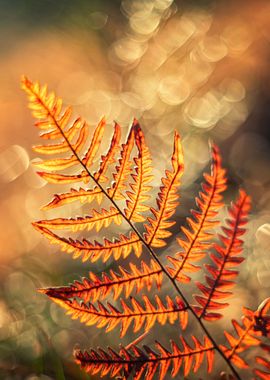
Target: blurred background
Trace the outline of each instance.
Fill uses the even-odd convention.
[[[104,114],[108,122],[107,135],[109,139],[114,119],[120,123],[125,134],[134,116],[139,120],[151,149],[155,166],[153,186],[157,190],[170,156],[174,129],[178,130],[182,136],[186,165],[181,193],[182,205],[177,213],[175,233],[179,232],[179,225],[194,205],[194,197],[199,190],[203,171],[209,170],[209,141],[214,141],[220,146],[225,166],[228,170],[230,187],[225,198],[227,205],[236,196],[239,186],[244,187],[254,200],[245,247],[246,261],[242,264],[240,279],[229,309],[224,311],[225,316],[217,326],[210,327],[222,340],[222,330],[229,327],[231,318],[240,318],[242,305],[255,308],[269,293],[270,279],[270,169],[269,129],[270,115],[270,2],[258,0],[191,1],[153,0],[76,0],[27,0],[0,0],[0,113],[1,117],[0,170],[0,379],[36,380],[91,379],[88,375],[81,373],[72,360],[73,346],[90,347],[111,345],[116,348],[119,341],[119,331],[107,334],[93,327],[86,327],[64,315],[64,311],[36,292],[37,287],[62,285],[86,275],[90,269],[97,273],[110,267],[118,268],[115,263],[81,264],[51,245],[32,228],[31,221],[57,216],[57,210],[49,215],[40,211],[40,207],[51,199],[53,192],[63,190],[47,184],[36,175],[31,163],[35,156],[31,149],[32,145],[38,143],[38,135],[19,82],[22,74],[46,84],[91,125],[95,126]],[[82,213],[81,205],[76,208],[67,207],[60,215],[68,217]],[[164,342],[177,333],[177,326],[164,328]],[[173,238],[169,242],[166,254],[177,250]],[[155,330],[144,339],[147,344],[153,341]],[[169,284],[165,284],[164,291],[171,292]],[[194,332],[196,325],[191,322],[190,331]],[[187,295],[192,291],[188,288],[183,290]],[[132,339],[132,333],[123,343]],[[220,363],[219,371],[226,368]]]

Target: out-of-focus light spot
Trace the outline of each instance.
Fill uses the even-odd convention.
[[[140,11],[142,12],[146,12],[148,13],[152,11],[154,7],[154,4],[152,0],[146,1],[137,1],[123,0],[121,4],[121,8],[124,14],[128,17],[132,16],[132,14],[133,14]]]
[[[92,29],[98,30],[103,28],[106,24],[108,19],[108,15],[106,13],[100,12],[92,12],[94,13],[90,13],[88,17],[89,24]]]
[[[269,288],[269,281],[270,271],[266,268],[264,264],[263,263],[259,265],[258,266],[257,273],[257,277],[261,287]]]
[[[212,93],[208,92],[202,97],[195,97],[191,99],[185,108],[185,116],[188,122],[193,125],[200,128],[206,128],[213,127],[217,122],[219,120],[220,104],[216,98]]]
[[[44,187],[47,183],[47,181],[46,181],[36,173],[36,169],[35,171],[31,164],[25,173],[23,179],[27,186],[31,188],[36,188],[38,189]]]
[[[102,114],[105,116],[110,114],[111,110],[111,99],[108,93],[104,91],[88,91],[85,95],[84,104],[79,107],[78,113],[82,115],[89,123],[97,124],[100,120]]]
[[[200,54],[203,60],[205,60],[211,62],[215,62],[219,61],[227,55],[228,51],[228,49],[226,45],[219,36],[208,36],[203,39],[200,43],[198,49],[199,47]]]
[[[155,102],[157,98],[157,90],[159,83],[158,77],[157,76],[153,74],[148,74],[150,75],[144,74],[146,75],[137,75],[132,78],[132,81],[131,86],[134,91],[135,92],[140,95],[141,98],[145,109],[150,109],[153,105]]]
[[[186,82],[183,78],[176,76],[166,76],[161,82],[159,88],[159,95],[163,102],[164,101],[166,104],[171,105],[176,105],[182,103],[187,99],[190,94],[190,87],[187,81]]]
[[[242,83],[238,80],[230,78],[229,78],[222,81],[219,87],[225,99],[229,102],[238,102],[244,99],[246,94],[245,88]]]
[[[133,39],[126,37],[128,38],[123,38],[119,40],[114,44],[113,49],[115,54],[117,58],[126,63],[131,63],[137,60],[142,57],[142,56],[145,52],[147,46],[145,43],[141,43]]]
[[[191,52],[190,55],[189,59],[187,59],[184,65],[185,72],[185,76],[187,77],[190,84],[190,85],[195,87],[207,81],[207,80],[212,73],[214,69],[214,65],[213,64],[209,62],[203,61],[197,57],[193,54],[195,52]]]
[[[18,145],[13,145],[1,152],[0,153],[0,178],[2,182],[8,183],[13,181],[24,173],[28,169],[29,163],[29,158],[28,154],[24,148]]]
[[[233,56],[241,54],[249,47],[252,42],[252,33],[244,23],[237,22],[239,23],[231,24],[225,28],[221,36],[223,38],[229,49],[229,55]]]
[[[188,18],[191,22],[193,22],[196,28],[196,33],[201,34],[201,33],[204,34],[208,31],[212,23],[213,19],[211,14],[205,11],[201,10],[200,11],[198,10],[199,11],[188,12],[183,15]]]
[[[77,71],[79,72],[74,72],[62,77],[63,79],[61,80],[57,89],[57,93],[61,94],[61,97],[64,98],[67,103],[73,105],[78,105],[84,102],[85,95],[89,90],[93,88],[94,82],[93,78],[87,73],[82,71]]]
[[[140,96],[134,93],[130,92],[122,92],[120,95],[120,99],[127,105],[132,108],[139,109],[143,108],[143,104],[142,100]]]
[[[255,235],[258,242],[263,247],[268,249],[270,244],[270,224],[268,223],[261,225],[257,230]]]
[[[234,104],[235,105],[231,108],[231,112],[228,113],[225,118],[225,121],[233,127],[238,126],[245,121],[248,115],[248,110],[247,106],[245,102],[241,102]]]
[[[130,25],[133,31],[139,34],[146,35],[152,34],[157,28],[159,25],[160,20],[160,16],[158,14],[142,11],[140,11],[133,14],[130,19]]]
[[[155,0],[154,2],[154,6],[155,8],[163,11],[167,9],[169,7],[170,7],[173,2],[173,0]]]
[[[187,17],[184,14],[182,17],[175,20],[171,20],[165,31],[161,31],[161,36],[155,39],[156,44],[161,47],[169,53],[171,53],[182,46],[189,40],[196,30],[194,23]],[[170,38],[167,38],[169,34]]]

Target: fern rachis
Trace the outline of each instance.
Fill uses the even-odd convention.
[[[79,350],[75,352],[76,361],[90,373],[109,374],[113,377],[120,373],[126,378],[133,372],[136,380],[145,375],[150,379],[159,371],[159,378],[163,380],[172,365],[172,376],[176,376],[183,365],[185,376],[191,371],[196,372],[205,358],[210,373],[214,363],[214,352],[218,352],[230,368],[235,378],[241,378],[234,366],[245,367],[238,354],[243,341],[248,348],[256,341],[260,343],[260,337],[269,334],[269,299],[263,309],[245,314],[249,324],[248,332],[243,333],[239,325],[233,322],[239,338],[235,340],[229,337],[230,349],[217,343],[202,320],[213,321],[223,316],[215,311],[226,305],[217,301],[230,295],[237,272],[231,268],[241,263],[242,240],[238,237],[244,233],[244,226],[249,209],[250,199],[242,189],[239,198],[229,210],[230,217],[218,244],[214,244],[215,251],[210,254],[213,264],[207,267],[206,285],[200,283],[196,284],[203,295],[194,296],[199,305],[190,305],[179,286],[181,282],[190,282],[192,273],[202,268],[198,263],[212,248],[213,229],[219,222],[217,218],[218,210],[223,206],[222,193],[226,188],[226,176],[221,164],[219,149],[214,145],[212,149],[212,172],[205,175],[205,181],[197,199],[198,211],[192,211],[192,217],[187,219],[188,227],[181,229],[186,237],[177,240],[182,250],[169,258],[172,266],[163,265],[154,249],[166,246],[166,238],[171,237],[170,227],[176,222],[171,219],[178,205],[178,189],[183,171],[183,154],[179,135],[175,132],[172,159],[172,169],[165,172],[157,199],[157,208],[148,206],[152,166],[151,157],[142,131],[136,119],[132,124],[126,142],[122,144],[119,160],[113,173],[113,182],[107,190],[105,186],[109,180],[107,169],[114,164],[119,150],[121,127],[116,123],[108,152],[101,159],[99,169],[93,172],[92,167],[101,145],[106,123],[103,118],[97,126],[89,143],[89,126],[80,119],[71,122],[72,109],[62,109],[62,101],[52,93],[48,94],[47,88],[23,78],[22,87],[27,92],[33,114],[38,120],[36,124],[41,130],[41,137],[47,141],[60,139],[59,143],[38,146],[34,148],[38,153],[49,155],[61,155],[70,152],[70,156],[38,161],[37,165],[46,172],[37,173],[49,182],[70,184],[82,182],[87,185],[92,182],[94,187],[75,189],[71,188],[69,192],[56,195],[43,209],[55,208],[75,201],[90,202],[96,199],[100,205],[105,198],[111,202],[110,209],[93,210],[88,216],[67,219],[59,218],[35,222],[33,226],[53,243],[60,245],[63,251],[73,253],[73,257],[93,262],[101,258],[104,262],[113,257],[115,261],[122,257],[127,259],[133,251],[139,257],[144,249],[153,257],[150,266],[142,260],[140,268],[131,263],[129,271],[120,266],[117,272],[111,270],[108,276],[105,272],[100,278],[90,271],[89,278],[65,287],[40,289],[75,318],[80,318],[82,322],[104,327],[109,331],[120,325],[122,337],[133,321],[134,331],[139,332],[143,326],[147,332],[157,322],[164,324],[167,320],[172,324],[178,319],[183,330],[188,322],[188,313],[193,315],[205,333],[203,344],[194,335],[192,347],[181,334],[181,347],[175,342],[171,341],[171,352],[156,342],[157,353],[146,345],[142,351],[135,344],[127,348],[121,348],[118,354],[113,349],[84,352]],[[67,229],[74,231],[94,228],[98,231],[114,223],[120,226],[123,221],[130,227],[129,235],[120,234],[113,240],[106,239],[102,242],[61,237],[50,230]],[[168,295],[165,303],[158,295],[155,304],[145,295],[140,298],[134,296],[128,303],[124,300],[135,289],[138,295],[145,288],[150,289],[155,284],[159,290],[165,277],[170,281],[178,295],[174,300]],[[112,304],[97,302],[99,298],[105,299],[112,293],[115,300],[121,296],[121,309]],[[258,332],[258,314],[265,325],[264,334]],[[137,230],[135,223],[144,223],[144,235]],[[131,159],[135,148],[139,154],[133,159],[136,166],[134,172]],[[126,208],[122,210],[117,200],[126,200]],[[147,219],[141,214],[149,210],[153,215]],[[67,169],[76,171],[66,174]]]

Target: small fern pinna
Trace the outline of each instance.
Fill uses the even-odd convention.
[[[132,124],[125,142],[121,144],[121,128],[116,122],[107,153],[101,156],[99,167],[94,169],[98,151],[101,146],[106,123],[103,118],[93,132],[81,118],[73,119],[71,107],[63,108],[61,99],[42,86],[23,77],[22,86],[29,98],[29,104],[43,140],[51,143],[34,146],[36,153],[54,157],[34,163],[42,170],[37,173],[50,184],[69,184],[73,187],[67,192],[56,194],[42,210],[48,210],[64,206],[72,202],[90,203],[94,201],[97,206],[89,215],[73,218],[59,218],[37,221],[32,225],[52,243],[59,245],[64,252],[71,253],[74,259],[81,258],[84,262],[128,260],[134,254],[138,257],[144,252],[145,261],[138,264],[131,262],[101,275],[90,272],[88,277],[67,286],[39,289],[64,309],[74,319],[110,331],[118,327],[122,338],[131,328],[138,336],[133,343],[118,350],[97,348],[88,351],[74,350],[75,361],[88,373],[127,379],[161,379],[197,373],[204,362],[209,373],[214,371],[218,356],[223,363],[221,368],[229,374],[229,379],[240,379],[245,376],[244,369],[249,370],[254,379],[270,379],[269,349],[267,342],[270,332],[270,299],[266,300],[254,311],[243,307],[242,322],[232,321],[234,332],[226,332],[222,345],[208,330],[210,324],[222,318],[222,310],[228,306],[227,299],[231,295],[238,273],[237,269],[243,260],[243,242],[241,238],[245,231],[250,205],[250,197],[241,189],[235,202],[228,208],[228,218],[222,228],[222,233],[216,236],[216,231],[220,224],[218,213],[223,206],[222,195],[226,188],[226,173],[222,166],[218,146],[212,146],[212,165],[210,174],[205,174],[202,189],[196,198],[197,210],[192,210],[177,240],[178,250],[170,256],[165,264],[161,260],[162,249],[173,232],[169,230],[175,223],[173,216],[179,203],[179,187],[184,168],[180,136],[175,131],[170,170],[165,171],[154,208],[148,205],[151,196],[152,160],[143,132],[136,119]],[[69,230],[73,232],[94,229],[98,231],[116,223],[119,230],[124,222],[128,227],[129,233],[120,233],[112,239],[95,240],[66,238],[58,234],[58,230]],[[179,323],[179,338],[173,340],[164,347],[158,340],[150,347],[142,344],[143,337],[156,324],[162,325]],[[200,262],[203,258],[207,259],[205,279],[196,283],[197,292],[191,304],[183,293],[182,284],[191,282],[191,276],[202,269]],[[146,295],[140,295],[144,291],[159,292],[166,280],[178,296],[167,295],[165,299],[157,293],[154,300]],[[204,335],[201,339],[184,332],[190,317],[197,322]],[[253,355],[248,353],[249,361],[245,358],[246,351],[253,350],[254,361],[250,360]],[[118,302],[116,307],[112,302],[105,302],[108,297]],[[99,206],[110,201],[110,206],[103,208]]]

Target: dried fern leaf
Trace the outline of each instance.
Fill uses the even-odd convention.
[[[144,204],[150,197],[147,193],[153,188],[147,184],[149,184],[153,177],[151,174],[152,170],[152,162],[149,150],[146,145],[144,135],[137,121],[134,119],[133,126],[135,133],[135,139],[136,145],[138,149],[138,157],[133,158],[136,165],[135,172],[132,176],[134,182],[130,184],[132,191],[127,191],[126,194],[129,199],[126,201],[127,207],[124,211],[125,214],[128,219],[134,222],[143,222],[145,219],[142,214],[144,212],[149,210],[149,207]]]
[[[253,371],[253,372],[255,376],[255,380],[259,379],[262,380],[269,380],[270,376],[270,360],[260,356],[258,356],[257,355],[256,360],[257,365],[259,365],[264,368],[255,368]]]
[[[71,203],[77,201],[81,201],[79,202],[83,203],[87,202],[90,203],[95,200],[100,204],[102,200],[104,195],[102,191],[102,190],[97,187],[92,188],[94,189],[86,189],[81,188],[77,190],[72,188],[70,192],[59,194],[55,194],[52,200],[46,205],[42,207],[42,210],[47,210],[65,205],[66,204]]]
[[[144,238],[149,246],[154,247],[162,247],[166,245],[164,239],[169,237],[172,233],[168,229],[176,223],[170,219],[175,212],[178,203],[179,195],[177,190],[184,170],[182,149],[179,135],[175,131],[174,142],[174,149],[171,161],[172,161],[172,171],[166,170],[166,177],[162,178],[162,184],[157,200],[157,209],[153,208],[150,209],[154,217],[147,218],[148,222],[145,226],[146,232]]]
[[[243,242],[240,238],[245,232],[244,226],[247,222],[247,216],[250,209],[250,199],[243,190],[240,190],[239,197],[235,203],[230,206],[229,213],[230,217],[227,221],[227,227],[223,227],[224,235],[219,236],[221,243],[214,244],[215,252],[210,254],[211,259],[214,265],[207,264],[206,268],[210,275],[206,277],[207,286],[197,281],[197,286],[203,295],[196,295],[195,298],[200,306],[195,306],[194,309],[199,317],[209,321],[213,321],[222,318],[222,314],[216,311],[229,305],[229,303],[219,302],[232,295],[231,289],[235,284],[234,280],[237,276],[239,272],[233,269],[237,266],[245,259],[240,256],[243,250]]]
[[[121,157],[119,160],[119,165],[116,166],[115,172],[113,175],[114,181],[112,185],[108,190],[108,194],[112,199],[116,200],[125,199],[123,192],[125,190],[129,175],[131,174],[132,168],[132,163],[130,159],[132,150],[133,150],[135,138],[134,133],[134,126],[132,125],[128,135],[126,143],[122,144]]]
[[[103,262],[105,262],[112,257],[117,260],[121,257],[126,258],[133,251],[138,258],[141,254],[142,250],[142,244],[139,238],[135,233],[131,232],[129,236],[127,236],[120,234],[118,238],[111,241],[105,238],[103,244],[94,240],[94,244],[85,239],[81,240],[75,240],[58,236],[48,229],[33,222],[33,226],[48,239],[51,243],[60,245],[63,252],[72,253],[74,259],[81,257],[83,262],[89,260],[94,262],[101,258]]]
[[[97,307],[92,303],[80,303],[74,299],[72,300],[60,298],[50,297],[52,300],[62,307],[67,310],[67,314],[71,315],[72,319],[78,319],[87,325],[95,325],[99,328],[106,328],[106,333],[121,325],[121,338],[125,335],[129,327],[133,322],[133,331],[137,332],[141,330],[144,325],[145,332],[146,331],[150,330],[156,322],[157,322],[163,325],[167,322],[174,324],[177,320],[183,330],[186,327],[188,314],[187,309],[181,299],[177,296],[174,302],[168,295],[166,298],[167,305],[163,303],[158,296],[155,297],[156,301],[156,307],[151,303],[148,297],[144,295],[142,298],[144,305],[143,305],[136,299],[131,296],[131,306],[128,306],[126,302],[122,299],[120,300],[122,308],[121,311],[108,302],[106,306],[103,303],[99,302]]]
[[[106,155],[102,155],[99,169],[95,174],[94,172],[94,177],[99,183],[103,183],[108,181],[108,177],[105,175],[108,168],[111,165],[115,162],[115,156],[119,148],[119,146],[121,135],[121,131],[120,126],[116,123],[115,122],[113,138],[112,137],[109,149]]]
[[[101,300],[112,294],[115,301],[124,292],[125,299],[129,297],[134,288],[138,293],[146,289],[150,291],[154,284],[160,289],[163,277],[163,273],[159,265],[154,261],[152,259],[149,265],[142,261],[140,269],[133,263],[129,263],[129,271],[121,267],[118,268],[119,274],[112,270],[108,274],[104,272],[101,277],[98,276],[92,272],[89,273],[89,278],[85,278],[81,281],[75,281],[71,286],[39,289],[39,291],[46,294],[51,297],[68,299],[76,297],[81,299],[85,303],[90,302],[96,302],[97,300]]]
[[[256,311],[253,311],[247,308],[243,308],[243,315],[242,319],[241,324],[235,320],[231,320],[235,331],[235,337],[226,331],[224,333],[227,340],[227,346],[223,345],[220,345],[220,348],[224,353],[227,359],[233,363],[236,366],[240,368],[249,368],[248,363],[239,355],[253,346],[259,346],[261,343],[261,337],[270,337],[270,318],[269,314],[270,306],[270,298],[268,298],[260,305]]]
[[[92,215],[83,217],[73,218],[57,218],[49,220],[42,220],[34,223],[37,226],[53,229],[68,229],[74,232],[84,230],[84,229],[91,230],[94,228],[98,231],[102,228],[110,226],[113,221],[116,225],[120,225],[122,222],[122,216],[118,210],[114,207],[110,207],[109,211],[102,208],[100,212],[94,209],[92,211]]]
[[[98,150],[100,146],[104,132],[105,124],[105,120],[106,119],[102,118],[94,132],[94,134],[91,140],[90,146],[89,147],[82,160],[83,164],[88,168],[92,165],[95,158]]]
[[[107,352],[101,349],[86,351],[75,350],[74,354],[76,362],[81,365],[81,368],[93,375],[99,373],[101,377],[109,374],[113,378],[121,372],[125,374],[123,379],[128,379],[132,372],[134,373],[132,379],[137,380],[143,379],[152,380],[156,374],[158,379],[163,380],[168,373],[171,366],[171,376],[175,377],[183,367],[184,377],[192,372],[196,373],[203,363],[205,358],[208,369],[208,373],[212,371],[214,360],[214,349],[209,339],[205,336],[203,344],[193,335],[192,338],[194,347],[190,346],[182,336],[180,338],[182,349],[173,341],[171,341],[171,351],[167,350],[157,341],[155,347],[158,353],[148,346],[144,346],[143,351],[135,345],[128,350],[122,347],[118,353],[109,347]]]
[[[171,277],[182,283],[186,283],[190,282],[190,277],[185,272],[191,273],[200,270],[200,266],[194,265],[195,262],[203,258],[211,246],[214,235],[212,231],[220,222],[216,219],[219,209],[223,207],[222,194],[226,189],[226,182],[227,182],[225,170],[221,167],[221,158],[218,147],[213,144],[212,151],[212,161],[211,174],[204,174],[205,181],[202,185],[202,190],[196,198],[196,202],[198,206],[198,210],[192,210],[192,214],[193,218],[186,218],[189,228],[181,227],[186,239],[178,238],[177,240],[183,251],[176,253],[175,257],[168,257],[173,267],[166,267],[167,270]]]

